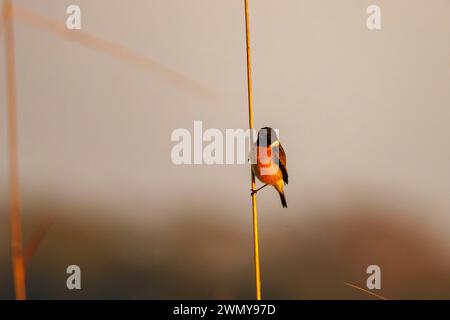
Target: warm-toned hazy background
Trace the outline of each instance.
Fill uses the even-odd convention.
[[[205,128],[247,128],[244,16],[242,0],[38,0],[15,0],[16,4],[65,23],[67,5],[78,4],[82,10],[82,30],[125,46],[191,78],[214,92],[213,98],[205,98],[120,61],[19,22],[15,23],[19,124],[20,172],[25,240],[30,239],[43,222],[54,221],[29,265],[27,282],[29,298],[254,298],[249,171],[247,166],[174,166],[170,160],[171,132],[178,127],[192,130],[193,120],[202,120]],[[288,158],[290,183],[286,190],[289,209],[282,209],[277,195],[269,188],[258,194],[260,222],[263,294],[264,298],[328,298],[360,299],[372,297],[342,284],[346,281],[364,287],[366,266],[377,263],[382,268],[382,289],[379,293],[389,298],[450,298],[450,2],[446,0],[400,0],[392,1],[340,0],[250,0],[254,79],[255,126],[279,127]],[[9,236],[4,34],[0,37],[0,298],[13,298],[9,244]],[[65,267],[77,263],[82,269],[82,290],[76,293],[65,288]],[[382,31],[369,31],[366,27],[366,7],[372,3],[382,6]]]

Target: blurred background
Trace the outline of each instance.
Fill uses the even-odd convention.
[[[243,0],[131,0],[14,0],[14,4],[65,25],[67,6],[79,4],[82,14],[82,30],[153,60],[157,67],[148,71],[36,27],[22,19],[15,22],[20,185],[25,244],[43,235],[27,267],[27,290],[30,299],[254,299],[253,255],[249,165],[174,165],[171,160],[171,132],[179,127],[193,131],[193,120],[202,120],[204,128],[248,128]],[[365,288],[368,265],[380,265],[382,289],[376,292],[390,299],[450,299],[450,65],[450,2],[446,0],[385,1],[345,0],[250,0],[250,10],[255,126],[280,128],[280,138],[287,153],[290,182],[286,189],[288,209],[282,209],[277,194],[268,188],[258,193],[263,298],[284,299],[375,299],[368,294],[344,285],[345,281]],[[4,33],[0,35],[0,299],[14,299],[10,254],[7,123]],[[382,7],[382,30],[368,31],[366,8],[373,3]],[[73,263],[82,269],[82,291],[68,291],[66,268]]]

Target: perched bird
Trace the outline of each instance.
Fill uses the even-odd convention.
[[[287,204],[283,186],[288,183],[288,173],[286,165],[286,156],[283,148],[277,137],[276,131],[269,127],[264,127],[259,131],[256,143],[253,146],[250,157],[253,174],[265,185],[256,190],[252,190],[251,196],[268,185],[272,185],[279,193],[283,208],[287,208]]]

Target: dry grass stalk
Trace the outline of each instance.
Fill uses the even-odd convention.
[[[22,244],[22,230],[20,200],[19,171],[17,124],[16,93],[15,62],[13,19],[13,9],[11,0],[4,0],[3,17],[5,36],[6,62],[7,82],[8,140],[9,152],[9,173],[11,229],[11,242],[12,264],[16,299],[21,300],[26,300],[26,275]]]
[[[257,205],[256,196],[256,192],[252,196],[252,207],[253,229],[254,260],[255,268],[256,296],[256,300],[261,300],[261,290],[260,269],[259,246],[258,223]],[[245,15],[246,37],[247,68],[248,100],[249,124],[250,131],[253,132],[253,126],[254,128],[253,119],[252,80],[251,75],[251,66],[250,43],[249,15],[248,0],[245,0]],[[252,190],[256,190],[255,176],[251,170],[251,186]],[[251,134],[251,139],[253,142],[253,134]]]

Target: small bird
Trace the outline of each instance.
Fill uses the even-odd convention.
[[[283,186],[288,183],[288,173],[286,165],[286,156],[283,148],[279,140],[275,131],[269,127],[263,127],[258,133],[256,145],[253,145],[250,158],[252,166],[252,173],[265,185],[256,190],[252,190],[251,196],[268,185],[272,185],[279,193],[283,208],[287,208],[287,204]]]

